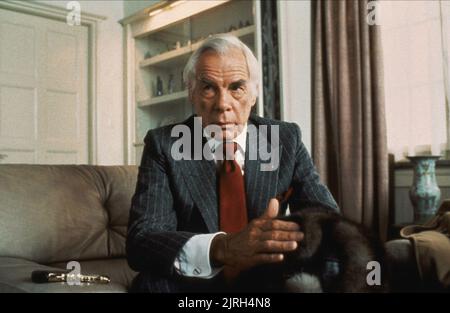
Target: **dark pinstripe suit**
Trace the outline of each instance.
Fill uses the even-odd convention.
[[[176,161],[171,156],[171,145],[177,138],[171,137],[171,126],[150,130],[145,139],[145,147],[139,171],[135,195],[132,200],[126,248],[129,265],[135,270],[140,272],[132,287],[132,291],[170,292],[177,291],[194,291],[195,285],[211,291],[211,284],[220,284],[219,278],[195,284],[188,280],[180,278],[174,271],[173,264],[178,253],[190,237],[196,234],[218,232],[218,199],[216,189],[216,167],[214,161],[200,160],[186,160]],[[264,212],[270,199],[286,191],[290,186],[294,186],[294,192],[290,199],[291,210],[301,209],[303,204],[309,202],[319,203],[324,207],[337,211],[337,206],[327,187],[321,184],[311,159],[301,140],[300,128],[295,124],[268,119],[251,115],[248,122],[258,127],[262,125],[279,125],[280,155],[279,167],[273,171],[260,171],[261,160],[249,160],[249,135],[247,141],[245,168],[245,184],[249,220],[259,216]],[[192,116],[183,123],[193,130],[194,120]],[[263,135],[261,139],[270,144],[270,135]],[[285,206],[280,210],[281,214],[287,210]]]

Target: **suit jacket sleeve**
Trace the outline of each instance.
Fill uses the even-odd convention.
[[[291,212],[310,206],[317,206],[335,211],[339,211],[338,206],[329,190],[320,180],[318,173],[308,152],[301,139],[301,132],[299,127],[297,124],[293,124],[294,126],[296,142],[295,161],[294,173],[292,181],[292,185],[294,189],[293,195],[289,202]]]
[[[139,171],[135,193],[132,199],[128,228],[126,248],[128,262],[131,268],[137,271],[147,271],[164,277],[172,275],[174,271],[173,265],[176,257],[184,245],[195,233],[177,231],[177,218],[174,206],[174,201],[170,186],[169,171],[167,159],[161,148],[161,140],[153,131],[149,131],[145,139],[145,146]]]

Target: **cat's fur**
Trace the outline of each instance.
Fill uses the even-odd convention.
[[[381,274],[382,282],[381,286],[369,286],[365,280],[369,271],[366,264],[371,261],[379,261],[382,272],[384,268],[383,258],[383,249],[381,243],[367,232],[363,227],[343,217],[339,214],[328,210],[317,208],[309,208],[279,219],[298,223],[301,231],[306,235],[294,252],[285,254],[285,260],[281,263],[256,267],[242,274],[236,285],[242,291],[299,292],[378,292],[386,290],[383,271]]]

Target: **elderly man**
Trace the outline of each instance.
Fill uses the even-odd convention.
[[[229,35],[217,35],[209,38],[193,54],[185,67],[184,76],[189,92],[189,98],[196,114],[182,123],[152,130],[147,133],[135,194],[132,200],[126,248],[129,266],[140,273],[133,282],[132,291],[149,292],[220,291],[241,272],[261,264],[282,262],[285,253],[295,250],[301,243],[303,236],[297,224],[278,220],[277,216],[285,213],[287,204],[280,205],[276,197],[292,190],[292,195],[289,199],[290,208],[300,209],[304,203],[313,202],[331,210],[337,210],[337,206],[329,191],[320,181],[310,157],[301,140],[300,129],[296,124],[272,120],[251,115],[251,109],[256,103],[260,74],[258,62],[249,48],[237,38]],[[201,143],[200,151],[188,151],[193,157],[180,159],[174,146],[179,139],[172,131],[176,128],[190,131],[194,148],[198,146],[196,140]],[[269,167],[264,169],[263,150],[278,160]],[[216,151],[225,151],[225,157],[221,157]]]

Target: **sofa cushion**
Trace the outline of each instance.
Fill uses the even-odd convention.
[[[36,292],[40,293],[53,292],[67,293],[72,292],[80,293],[87,292],[127,292],[128,288],[128,283],[119,279],[115,272],[123,272],[127,267],[125,259],[117,260],[105,260],[93,265],[81,264],[81,270],[82,274],[89,274],[88,268],[91,267],[96,271],[90,273],[97,274],[101,273],[110,276],[111,282],[107,284],[91,284],[83,283],[80,285],[71,285],[61,282],[47,283],[39,284],[31,281],[31,273],[36,270],[61,271],[61,268],[41,265],[34,262],[16,258],[10,258],[0,257],[0,293],[6,292],[11,293]],[[104,268],[101,272],[97,272],[100,268]]]
[[[137,178],[137,166],[113,166],[41,165],[0,165],[0,256],[26,259],[45,264],[75,260],[100,259],[125,256],[125,240],[129,209]]]

